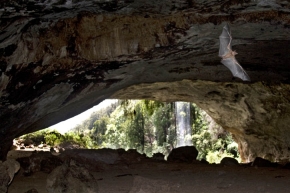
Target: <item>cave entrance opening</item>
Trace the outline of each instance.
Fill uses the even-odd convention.
[[[167,157],[172,149],[182,146],[195,146],[199,152],[198,159],[200,160],[204,159],[211,163],[219,163],[223,157],[233,157],[239,160],[238,148],[231,135],[216,123],[208,114],[193,103],[180,101],[174,102],[163,102],[148,100],[112,100],[103,102],[101,108],[94,108],[82,114],[87,117],[81,121],[79,116],[46,129],[25,135],[17,139],[17,148],[30,149],[38,148],[49,151],[61,151],[70,148],[76,148],[99,149],[103,148],[120,149],[135,149],[140,153],[144,153],[150,157],[157,153],[161,153]],[[70,122],[75,125],[66,125]]]

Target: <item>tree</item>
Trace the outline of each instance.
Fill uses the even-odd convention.
[[[214,122],[210,116],[206,114],[206,112],[200,109],[194,104],[192,104],[192,109],[191,113],[193,114],[192,131],[192,137],[193,143],[199,152],[198,159],[205,159],[211,163],[215,162],[219,163],[222,158],[226,156],[229,157],[238,157],[237,150],[237,146],[229,133],[225,131],[218,125]]]
[[[164,105],[155,110],[154,115],[153,113],[154,119],[154,124],[156,131],[156,137],[157,143],[159,146],[163,146],[164,144],[169,142],[173,148],[174,144],[173,142],[175,139],[175,137],[172,138],[172,133],[175,136],[177,135],[171,131],[173,126],[174,127],[175,127],[175,123],[174,125],[175,120],[173,108],[174,104],[172,103],[165,103]],[[173,128],[173,129],[175,133],[175,128]]]
[[[107,128],[108,123],[109,125],[109,117],[106,115],[105,115],[94,122],[92,131],[91,132],[91,138],[95,141],[96,145],[101,145],[104,139],[104,135],[105,135]]]
[[[144,152],[145,138],[144,132],[145,128],[145,120],[143,111],[142,106],[139,102],[136,106],[135,106],[133,115],[130,119],[130,123],[128,126],[128,133],[127,131],[129,146],[131,148],[136,148],[140,150],[138,151]]]
[[[168,155],[172,149],[176,147],[177,134],[176,131],[176,110],[175,103],[169,103],[146,100],[122,100],[113,107],[104,109],[93,113],[87,120],[77,126],[70,132],[63,135],[57,132],[51,131],[40,131],[43,133],[29,134],[30,137],[48,144],[55,145],[61,142],[66,141],[76,143],[85,148],[100,148],[104,147],[111,148],[137,149],[140,153],[146,153],[149,157],[154,153],[160,152],[166,155]],[[230,134],[226,132],[219,126],[202,110],[192,103],[190,105],[190,119],[192,135],[190,137],[194,145],[199,152],[198,159],[206,159],[211,162],[218,162],[225,156],[238,157],[237,145],[232,139]],[[181,106],[182,114],[185,107]],[[186,110],[189,110],[187,105]]]

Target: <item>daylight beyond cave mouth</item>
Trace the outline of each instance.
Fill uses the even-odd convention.
[[[152,157],[155,153],[160,153],[167,157],[174,148],[185,146],[194,146],[199,150],[198,160],[206,160],[211,163],[219,163],[223,157],[235,157],[239,159],[237,145],[232,139],[230,134],[222,129],[207,113],[198,107],[194,103],[177,101],[178,102],[163,102],[148,100],[105,100],[100,105],[89,110],[76,117],[47,129],[23,136],[17,139],[17,145],[22,144],[19,149],[35,147],[54,151],[58,152],[67,149],[76,148],[99,149],[105,148],[118,149],[135,149],[141,154],[145,153],[148,157]],[[75,122],[80,121],[68,131],[64,132],[66,124]],[[78,118],[88,116],[82,121]]]

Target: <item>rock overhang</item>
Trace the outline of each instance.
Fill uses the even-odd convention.
[[[1,145],[17,136],[44,128],[77,114],[108,98],[152,99],[166,101],[182,100],[194,102],[204,109],[222,126],[233,133],[240,146],[240,152],[244,153],[244,159],[252,160],[255,156],[266,157],[273,160],[288,159],[288,135],[290,58],[289,35],[289,12],[288,5],[262,7],[253,2],[236,5],[227,5],[212,1],[211,10],[206,9],[208,3],[185,1],[177,4],[167,0],[162,2],[116,1],[109,2],[99,1],[81,1],[77,3],[42,4],[36,3],[34,9],[31,9],[32,4],[22,5],[23,12],[19,12],[6,8],[1,9],[0,60],[0,95]],[[245,83],[233,78],[229,70],[221,64],[218,56],[219,38],[224,22],[230,22],[233,36],[233,47],[238,53],[237,59],[248,73],[253,82]],[[20,9],[18,3],[13,6]]]

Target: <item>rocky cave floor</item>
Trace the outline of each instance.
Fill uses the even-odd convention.
[[[8,189],[8,193],[21,193],[74,192],[124,193],[158,193],[165,192],[169,193],[216,192],[255,192],[272,193],[277,192],[281,193],[290,191],[290,170],[285,166],[276,164],[271,165],[255,164],[248,164],[238,165],[231,161],[220,164],[209,164],[194,160],[192,162],[192,155],[188,156],[184,154],[176,153],[171,159],[171,161],[163,161],[161,156],[157,155],[152,158],[147,158],[133,150],[128,151],[107,149],[97,150],[78,149],[76,150],[67,150],[62,153],[57,155],[49,152],[25,151],[13,150],[8,153],[8,159],[16,159],[20,162],[21,168],[15,176]],[[55,173],[56,167],[62,167],[65,165],[73,169],[70,171]],[[73,176],[74,180],[68,180],[73,178],[68,175]],[[54,179],[53,184],[50,179]],[[70,175],[70,172],[75,174]]]

